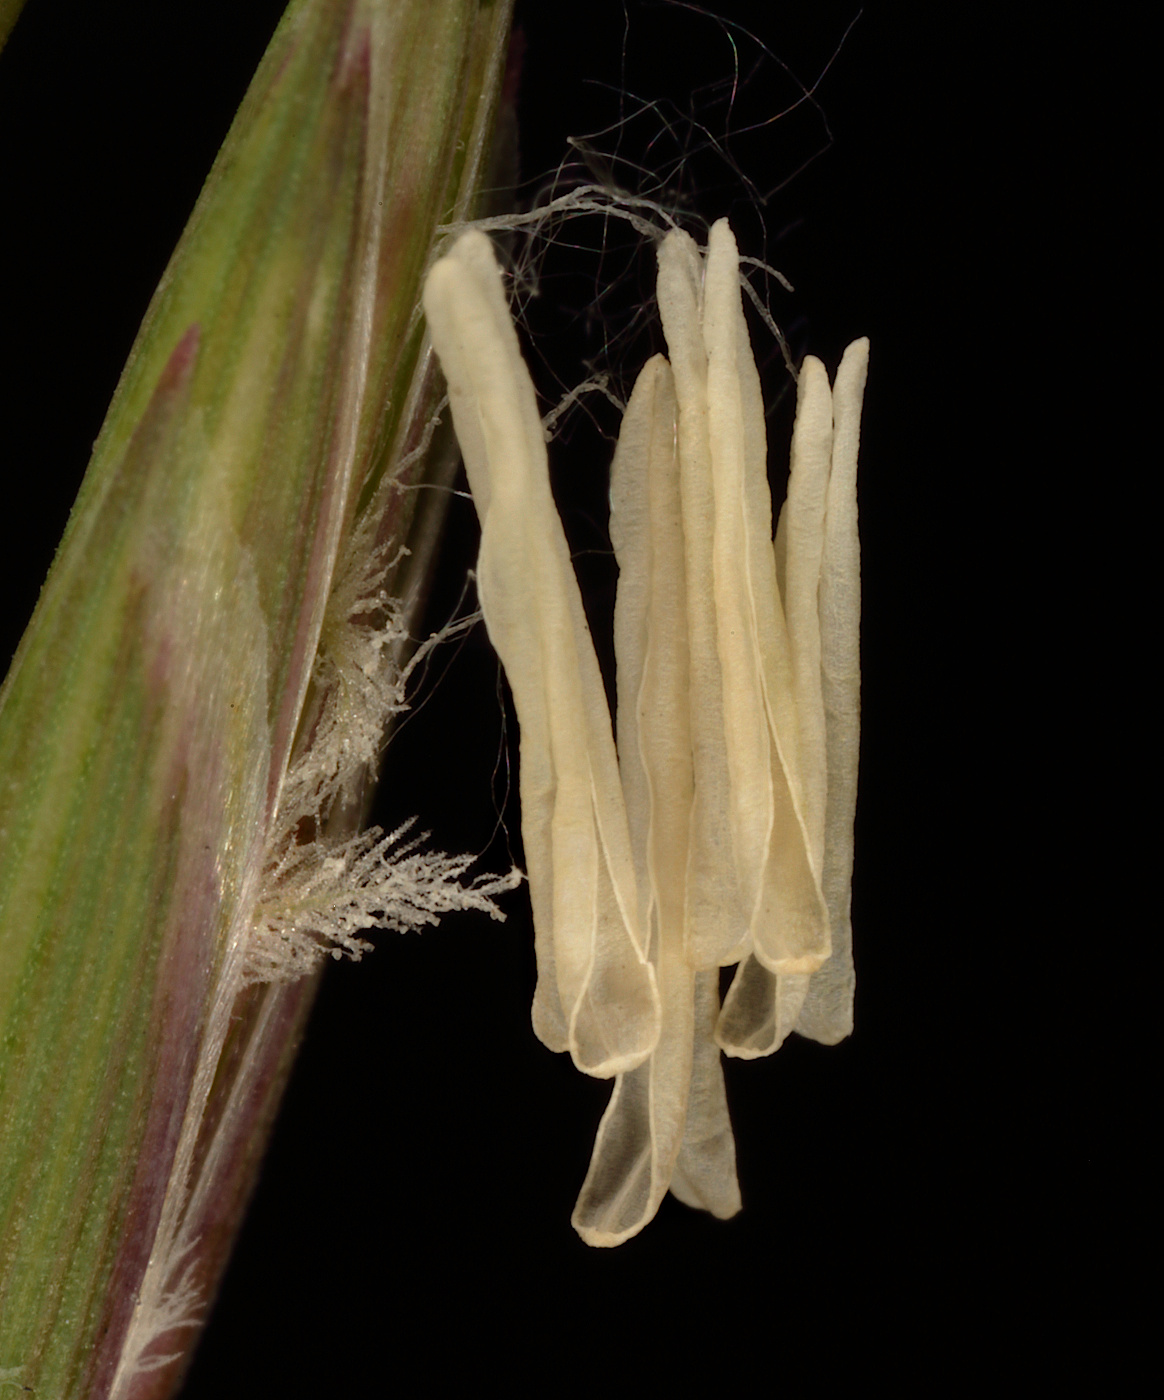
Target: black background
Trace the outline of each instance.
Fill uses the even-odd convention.
[[[726,1067],[745,1210],[721,1224],[666,1200],[654,1224],[618,1251],[588,1251],[568,1218],[608,1090],[540,1046],[529,1029],[533,942],[524,895],[509,896],[505,925],[458,915],[424,935],[382,935],[365,963],[330,969],[238,1248],[183,1394],[188,1397],[412,1394],[484,1384],[569,1393],[694,1385],[710,1356],[723,1386],[809,1398],[880,1390],[954,1394],[1020,1338],[1070,1350],[1055,1286],[1087,1247],[1077,1213],[1091,1151],[1086,1123],[1060,1131],[1061,1080],[1019,976],[1033,960],[1054,963],[1030,870],[1051,814],[1040,783],[1042,706],[1033,691],[1055,629],[1049,584],[1028,543],[1056,525],[1033,501],[1048,477],[1078,478],[1070,447],[1040,437],[1072,330],[1048,293],[1066,265],[1057,234],[1070,197],[1068,162],[1102,184],[1102,162],[1077,142],[1059,31],[979,7],[721,2],[722,23],[679,5],[593,0],[567,28],[560,6],[518,6],[527,41],[520,106],[524,174],[553,170],[573,136],[614,122],[621,90],[695,110],[716,136],[727,128],[720,84],[733,76],[730,20],[748,26],[770,53],[736,34],[744,83],[732,130],[782,111],[794,93],[780,65],[816,88],[820,112],[808,105],[732,144],[741,170],[770,197],[762,208],[713,152],[692,157],[680,196],[707,219],[731,213],[746,251],[775,263],[797,288],[772,300],[795,345],[835,365],[846,342],[864,333],[873,341],[861,461],[864,728],[853,911],[858,965],[857,1030],[832,1050],[794,1039],[770,1060]],[[136,327],[279,13],[280,3],[61,4],[32,0],[0,61],[0,133],[5,659],[28,617]],[[379,821],[416,815],[446,850],[482,849],[483,868],[506,869],[520,837],[512,801],[494,838],[514,743],[495,663],[481,629],[453,656],[388,754]],[[596,622],[612,575],[600,514],[609,447],[577,417],[554,455],[556,484]],[[430,625],[448,615],[474,551],[472,507],[456,500]],[[576,323],[554,362],[563,381],[594,347]],[[1007,1363],[1012,1380],[1039,1366],[1038,1343]],[[774,462],[787,439],[787,402],[773,415]],[[779,362],[764,348],[769,393],[784,385]],[[652,159],[637,125],[623,151]]]

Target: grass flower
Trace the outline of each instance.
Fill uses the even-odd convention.
[[[426,562],[407,543],[433,534],[418,505],[431,432],[434,381],[417,304],[437,225],[470,216],[484,172],[507,46],[508,0],[294,0],[280,24],[153,301],[115,395],[56,559],[0,697],[0,1379],[45,1395],[151,1397],[172,1394],[230,1246],[313,992],[315,970],[328,951],[359,956],[367,923],[411,928],[461,904],[488,908],[503,880],[466,881],[465,861],[411,845],[402,833],[358,832],[363,790],[407,675],[407,606]]]

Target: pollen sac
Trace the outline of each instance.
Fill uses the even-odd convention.
[[[538,1036],[553,1050],[569,1049],[579,1070],[605,1078],[631,1069],[649,1056],[658,1039],[660,1018],[656,977],[643,940],[624,799],[603,684],[563,532],[550,489],[545,441],[530,377],[519,348],[491,244],[481,232],[469,232],[432,268],[423,297],[429,330],[446,376],[453,418],[482,527],[477,583],[484,620],[510,682],[521,733],[520,776],[522,828],[533,907],[538,967],[533,1019]]]
[[[741,1206],[720,1052],[748,1059],[775,1051],[792,1029],[829,1044],[852,1031],[853,970],[849,913],[859,727],[859,565],[855,468],[869,342],[850,345],[832,388],[822,364],[809,356],[801,369],[788,494],[773,537],[763,402],[743,312],[738,250],[727,222],[713,226],[706,252],[678,230],[660,243],[658,301],[669,354],[645,365],[627,407],[611,476],[611,534],[620,573],[615,615],[618,757],[603,687],[549,483],[544,436],[490,244],[480,233],[465,234],[431,272],[424,300],[483,532],[477,580],[486,624],[508,674],[521,728],[521,799],[539,971],[533,1025],[551,1049],[569,1049],[580,1070],[616,1080],[572,1222],[590,1245],[615,1246],[645,1227],[669,1188],[682,1202],[728,1218]],[[722,1009],[719,1003],[719,968],[738,965]]]

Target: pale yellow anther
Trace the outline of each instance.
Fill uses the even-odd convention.
[[[628,405],[611,476],[611,535],[621,575],[614,623],[618,681],[618,759],[600,675],[549,484],[543,432],[491,248],[482,234],[466,233],[431,273],[424,299],[483,531],[477,581],[485,620],[509,677],[521,727],[521,792],[539,971],[533,1021],[540,1037],[591,1074],[618,1076],[572,1222],[588,1244],[617,1245],[649,1223],[669,1187],[685,1203],[730,1217],[740,1204],[719,1049],[746,1059],[773,1051],[793,1028],[830,1044],[850,1031],[853,981],[849,903],[859,724],[859,561],[856,518],[856,459],[868,342],[849,347],[832,390],[822,364],[809,357],[801,372],[788,497],[773,541],[763,404],[743,313],[738,252],[723,220],[712,228],[706,254],[678,230],[660,244],[658,298],[669,354],[646,363]],[[740,964],[721,1012],[717,969]]]

